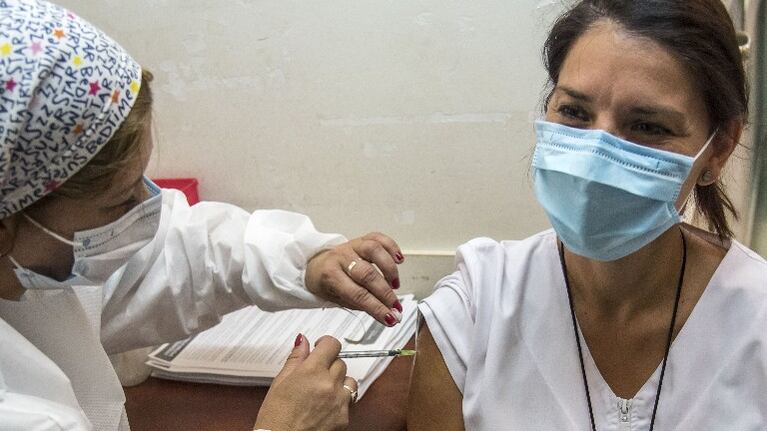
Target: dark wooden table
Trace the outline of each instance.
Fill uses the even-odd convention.
[[[251,431],[258,411],[268,389],[261,387],[242,387],[179,382],[150,378],[142,384],[125,389],[127,399],[126,407],[132,431]],[[409,380],[412,358],[402,357],[394,359],[388,368],[370,388],[362,399],[352,408],[349,430],[382,431],[395,431],[406,430],[405,417]],[[412,339],[406,348],[413,348]]]

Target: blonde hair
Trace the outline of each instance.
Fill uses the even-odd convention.
[[[99,152],[82,168],[53,192],[50,196],[62,196],[74,199],[95,196],[108,190],[113,182],[114,177],[126,167],[135,162],[146,148],[144,142],[147,138],[151,125],[151,114],[153,99],[150,83],[153,79],[152,73],[143,68],[141,85],[133,106],[128,115],[115,133]]]

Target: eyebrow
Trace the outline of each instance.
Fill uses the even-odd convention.
[[[577,100],[586,102],[590,102],[594,99],[584,93],[578,91],[569,87],[562,85],[557,85],[554,91],[561,91],[565,93],[569,96]]]

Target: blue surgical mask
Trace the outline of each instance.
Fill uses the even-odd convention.
[[[600,130],[579,129],[539,120],[536,124],[537,142],[533,160],[535,193],[557,234],[567,248],[576,254],[599,261],[613,261],[638,251],[680,221],[679,209],[675,206],[683,186],[695,163],[709,146],[716,132],[710,137],[695,158],[632,143]]]
[[[47,228],[24,213],[21,214],[31,223],[55,239],[73,247],[74,262],[70,277],[66,280],[60,281],[22,266],[9,254],[9,258],[14,265],[16,275],[25,289],[64,289],[74,286],[83,286],[102,285],[139,250],[153,238],[158,228],[162,204],[161,191],[150,179],[144,178],[145,186],[152,196],[133,208],[119,219],[107,225],[93,229],[75,232],[73,241],[69,240]]]

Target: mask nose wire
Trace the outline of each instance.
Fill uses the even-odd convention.
[[[28,221],[35,226],[50,236],[65,244],[69,245],[73,247],[81,246],[82,244],[78,242],[75,242],[71,240],[67,239],[45,227],[25,213],[22,212],[22,216]]]

